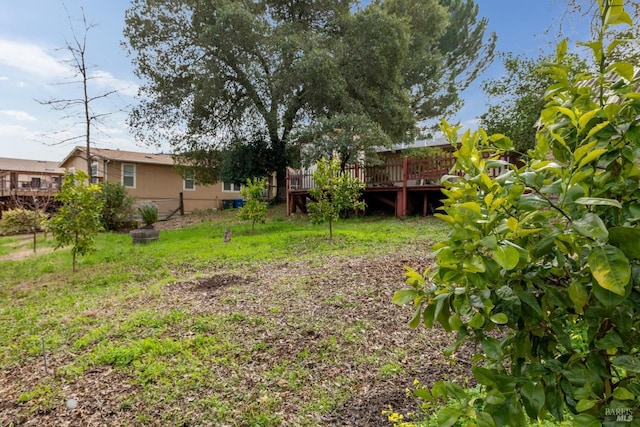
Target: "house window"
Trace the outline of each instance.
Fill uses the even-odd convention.
[[[31,188],[33,189],[37,189],[41,188],[41,178],[37,177],[32,177],[31,180]]]
[[[126,187],[131,188],[135,188],[135,164],[122,164],[122,184]]]
[[[241,184],[223,182],[223,191],[226,192],[239,192],[241,189]]]
[[[184,190],[195,190],[195,175],[193,171],[186,170],[184,174]]]
[[[95,162],[94,161],[91,165],[91,183],[93,183],[95,184],[99,182],[98,173],[98,164]]]

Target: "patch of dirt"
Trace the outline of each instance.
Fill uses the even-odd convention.
[[[33,235],[18,235],[12,237],[19,241],[12,247],[16,248],[8,254],[0,257],[0,261],[20,261],[31,257],[35,257],[52,252],[54,249],[50,247],[36,247],[36,252],[33,251]],[[40,233],[37,237],[41,237]]]
[[[214,392],[219,400],[231,402],[239,409],[262,399],[260,390],[267,390],[270,399],[278,402],[277,413],[283,426],[309,425],[326,426],[391,426],[382,412],[392,406],[395,412],[416,412],[416,402],[405,393],[416,378],[426,386],[443,379],[455,380],[462,384],[471,377],[468,350],[457,354],[457,364],[442,355],[442,350],[453,338],[439,329],[409,329],[408,323],[412,310],[408,307],[399,307],[390,303],[394,292],[403,287],[404,266],[409,265],[421,272],[430,262],[429,258],[398,253],[380,256],[343,258],[327,256],[321,260],[280,262],[276,264],[248,266],[237,270],[226,270],[213,264],[208,271],[198,271],[198,278],[167,284],[160,295],[144,296],[127,302],[123,310],[136,310],[141,307],[161,313],[177,309],[192,316],[214,316],[228,321],[237,345],[252,350],[250,360],[242,363],[241,370],[221,365],[215,373],[225,385],[219,392],[204,384],[194,400]],[[140,415],[149,417],[148,425],[160,425],[156,416],[175,409],[159,398],[152,407],[143,407],[135,395],[141,391],[122,370],[98,365],[75,380],[66,380],[64,375],[44,374],[41,360],[0,369],[0,425],[40,425],[65,426],[138,425]],[[42,382],[60,389],[55,402],[40,402],[36,399],[26,404],[18,404],[18,397]],[[274,366],[298,364],[306,376],[298,389],[290,390],[289,379],[274,375]],[[312,402],[319,389],[327,396],[336,396],[337,405],[328,412],[302,413],[300,407]],[[197,407],[181,401],[181,425],[208,425]],[[71,364],[79,356],[67,351],[51,356],[49,362],[54,372]],[[64,405],[70,396],[78,400],[78,409],[69,412]],[[170,225],[179,228],[185,223],[177,220]],[[183,331],[176,331],[175,339],[180,339]],[[396,364],[384,370],[390,359]],[[237,425],[249,425],[246,421],[238,420]]]
[[[246,279],[238,275],[230,274],[219,274],[208,277],[197,279],[189,283],[193,283],[194,290],[199,291],[209,291],[234,285],[244,283]]]

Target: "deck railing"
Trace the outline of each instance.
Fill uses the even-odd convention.
[[[446,156],[417,158],[403,157],[393,157],[385,159],[383,164],[362,167],[358,165],[351,165],[346,168],[345,172],[352,176],[363,180],[367,188],[394,187],[406,186],[410,187],[434,185],[439,185],[443,176],[449,174],[460,174],[456,171],[452,170],[456,162],[456,158],[452,155],[444,155]],[[287,176],[287,191],[305,191],[315,187],[311,169],[289,169]],[[508,164],[517,161],[510,155],[504,154],[499,157],[500,163],[488,170],[491,177],[495,177],[508,168]]]
[[[58,192],[60,188],[60,184],[57,182],[53,182],[42,179],[41,180],[16,181],[5,179],[0,181],[0,197],[13,196],[40,195],[47,194],[53,194]]]

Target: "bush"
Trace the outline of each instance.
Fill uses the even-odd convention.
[[[267,214],[267,204],[264,200],[264,194],[267,181],[266,178],[258,179],[257,177],[252,179],[247,179],[247,183],[245,187],[242,188],[241,193],[245,200],[244,206],[240,208],[238,215],[240,219],[252,221],[252,231],[254,231],[256,221],[264,222]]]
[[[548,414],[561,421],[567,411],[574,415],[575,425],[615,425],[619,421],[631,421],[640,403],[640,170],[637,159],[640,155],[640,108],[636,68],[629,62],[609,62],[606,30],[610,25],[631,22],[620,2],[600,3],[603,27],[597,42],[589,43],[600,67],[596,75],[585,73],[575,80],[567,78],[571,66],[566,60],[566,41],[558,45],[556,61],[543,69],[554,83],[546,93],[536,145],[524,166],[512,168],[493,179],[495,168],[501,168],[500,154],[513,151],[513,142],[503,135],[488,136],[484,131],[467,132],[458,140],[457,129],[442,125],[449,142],[458,145],[456,169],[464,175],[444,177],[444,214],[436,214],[452,226],[449,238],[435,246],[436,267],[425,275],[410,269],[406,273],[409,289],[398,291],[392,300],[398,304],[413,303],[416,307],[410,326],[439,324],[447,331],[456,331],[457,341],[444,351],[453,353],[466,341],[476,345],[472,371],[484,394],[462,406],[435,406],[439,399],[467,399],[454,385],[445,385],[422,394],[434,405],[438,421],[446,425],[462,419],[486,426],[525,425]]]
[[[0,220],[0,233],[5,235],[29,233],[33,232],[33,226],[36,225],[36,231],[42,231],[44,228],[46,220],[45,214],[42,210],[37,213],[31,210],[20,208],[4,211]]]
[[[138,207],[137,210],[138,215],[145,226],[146,227],[152,227],[155,222],[157,222],[159,217],[158,212],[158,208],[156,204],[152,202],[146,202]]]
[[[120,183],[108,182],[101,183],[101,190],[100,197],[103,203],[101,215],[101,222],[104,229],[112,231],[122,229],[130,224],[133,213],[133,206],[134,198],[128,195],[124,186]]]

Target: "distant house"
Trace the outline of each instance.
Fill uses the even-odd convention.
[[[221,182],[210,185],[198,185],[193,175],[181,176],[174,168],[174,161],[171,155],[163,154],[156,154],[108,149],[94,148],[90,151],[92,162],[91,181],[96,182],[114,182],[121,183],[126,189],[128,193],[140,203],[151,201],[158,205],[161,216],[166,216],[178,210],[182,199],[184,213],[205,209],[222,209],[224,205],[230,205],[222,200],[236,200],[240,198],[240,185]],[[85,147],[75,147],[60,164],[60,167],[72,172],[76,170],[87,170],[86,151]]]
[[[66,171],[58,166],[58,162],[51,161],[33,160],[9,158],[0,158],[0,197],[7,197],[33,191],[44,192],[56,192],[59,188],[61,179]]]

